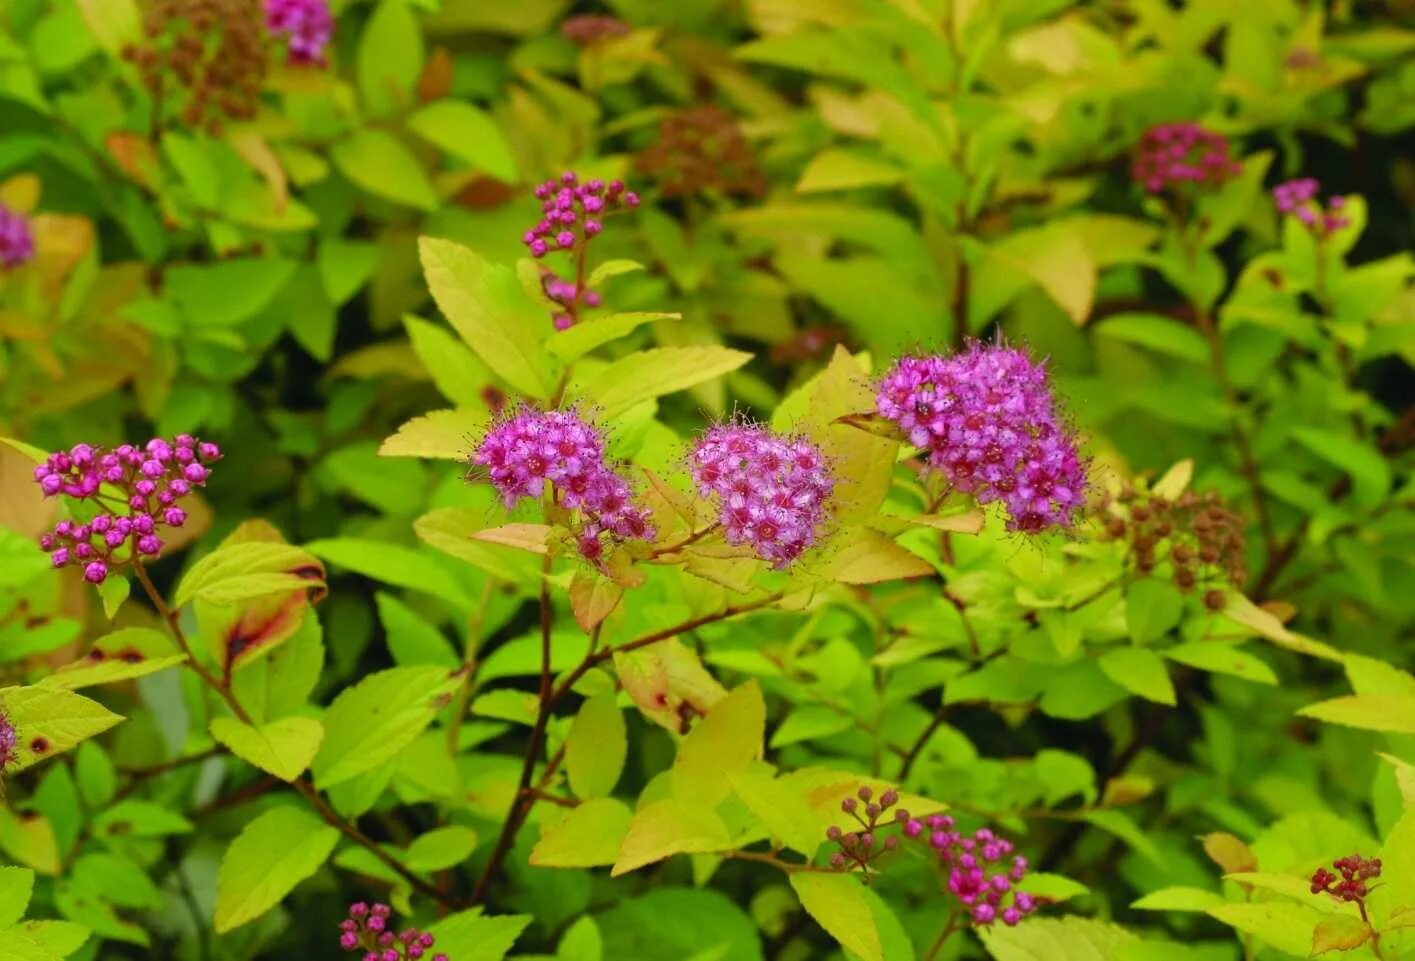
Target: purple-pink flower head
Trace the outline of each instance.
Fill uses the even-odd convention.
[[[574,410],[543,411],[526,405],[497,421],[480,442],[470,461],[485,469],[508,509],[524,498],[540,498],[550,487],[560,506],[579,511],[581,523],[577,532],[578,549],[588,561],[599,562],[605,548],[605,538],[614,543],[629,540],[653,541],[655,534],[648,512],[634,504],[630,483],[607,465],[602,435]]]
[[[900,820],[905,838],[919,839],[934,851],[946,875],[946,887],[975,926],[987,926],[999,921],[1012,927],[1039,907],[1042,899],[1018,889],[1026,876],[1029,866],[1026,858],[1015,854],[1013,843],[984,826],[968,836],[957,830],[953,817],[937,814],[922,818],[913,818],[901,813]]]
[[[1280,215],[1290,215],[1295,217],[1315,235],[1325,237],[1349,225],[1350,219],[1344,212],[1346,198],[1339,196],[1331,197],[1324,208],[1319,199],[1320,185],[1316,178],[1306,177],[1291,180],[1278,184],[1273,190],[1274,204]]]
[[[16,268],[28,262],[33,258],[35,251],[34,239],[30,224],[27,218],[0,203],[0,271]]]
[[[287,59],[290,64],[321,66],[325,64],[325,49],[332,40],[334,21],[327,0],[265,0],[266,29],[273,35],[287,39]]]
[[[50,554],[52,567],[80,566],[85,581],[100,585],[114,568],[141,556],[154,557],[162,551],[162,529],[183,527],[188,514],[178,503],[196,487],[204,486],[210,474],[210,464],[222,456],[219,446],[184,433],[170,439],[154,438],[141,447],[126,444],[112,449],[83,444],[52,454],[34,469],[34,479],[45,495],[92,501],[101,511],[85,524],[63,519],[39,539],[41,548]]]
[[[348,918],[340,922],[339,946],[346,952],[362,952],[362,961],[418,961],[425,958],[429,961],[450,961],[444,953],[427,954],[436,942],[435,936],[411,926],[395,934],[390,925],[391,908],[387,904],[376,903],[371,906],[363,902],[356,902],[350,906]]]
[[[1225,137],[1191,122],[1158,125],[1149,129],[1141,138],[1136,148],[1132,162],[1132,177],[1149,193],[1156,194],[1185,183],[1206,186],[1218,185],[1241,172],[1241,165],[1230,157],[1230,145]]]
[[[691,473],[701,497],[717,499],[719,518],[726,540],[733,545],[747,545],[757,556],[779,569],[787,566],[815,543],[828,516],[834,484],[833,476],[820,451],[807,440],[776,435],[764,427],[735,420],[708,428],[691,453]]]
[[[606,182],[600,179],[582,180],[576,173],[567,171],[559,177],[544,182],[535,189],[535,197],[541,201],[541,218],[522,238],[533,257],[540,259],[555,251],[572,254],[572,271],[580,278],[584,277],[584,263],[590,241],[602,232],[605,215],[624,209],[638,207],[639,196],[617,180]],[[600,306],[600,295],[582,282],[573,283],[563,279],[549,268],[542,266],[542,284],[547,297],[553,304],[552,317],[555,329],[563,331],[579,322],[582,308]]]
[[[901,358],[879,383],[876,397],[877,413],[898,425],[910,443],[926,452],[930,466],[942,472],[955,489],[972,494],[980,504],[1001,501],[1009,513],[1008,529],[1032,534],[1050,527],[1069,527],[1084,501],[1086,464],[1078,451],[1076,437],[1059,413],[1043,363],[1033,361],[1025,351],[1001,344],[985,345],[973,341],[964,352],[947,357],[936,355]]]

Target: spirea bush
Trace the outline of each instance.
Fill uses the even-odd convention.
[[[0,16],[0,958],[429,961],[1268,961],[1288,958],[1415,959],[1415,390],[1415,162],[1415,13],[1408,3],[1049,0],[676,0],[7,0]]]

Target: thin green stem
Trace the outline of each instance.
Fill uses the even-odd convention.
[[[951,910],[944,926],[924,957],[924,961],[935,961],[944,945],[958,928],[959,913],[956,908]]]

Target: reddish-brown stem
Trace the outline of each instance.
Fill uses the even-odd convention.
[[[720,527],[720,523],[716,522],[702,529],[697,531],[680,541],[655,549],[652,555],[655,559],[666,554],[675,553],[709,535]]]
[[[336,829],[348,839],[371,853],[383,864],[402,878],[415,890],[445,905],[455,906],[455,898],[410,871],[378,844],[363,834],[356,825],[340,816],[308,781],[302,778],[291,784],[302,796],[306,798],[325,822]]]
[[[453,904],[453,899],[404,867],[375,842],[365,836],[355,825],[339,816],[308,781],[302,778],[292,783],[296,791],[306,798],[325,821],[353,842],[367,849],[379,860],[405,880],[416,890],[445,904]],[[150,600],[167,625],[171,634],[188,659],[188,664],[204,682],[222,697],[235,715],[245,724],[255,726],[252,718],[235,697],[232,691],[198,661],[178,622],[178,612],[171,610],[155,587],[141,562],[135,562],[134,569]]]
[[[197,658],[178,622],[179,612],[171,610],[153,584],[142,561],[134,561],[133,568],[149,599],[168,627],[169,632],[188,659],[186,663],[204,682],[221,696],[235,716],[246,724],[253,724],[250,715],[239,702],[230,688],[207,669]]]
[[[513,844],[517,833],[529,815],[537,799],[531,788],[535,766],[554,707],[570,692],[576,682],[592,669],[620,653],[628,653],[709,624],[768,606],[781,599],[782,593],[774,593],[751,603],[723,609],[641,637],[617,646],[591,650],[584,659],[542,698],[529,738],[523,759],[519,781],[511,806],[493,851],[477,881],[471,899],[472,904],[483,904],[490,885]]]

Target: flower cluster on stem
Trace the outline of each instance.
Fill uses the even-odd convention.
[[[29,220],[24,216],[0,203],[0,272],[19,267],[31,260],[36,252],[33,234]]]
[[[905,812],[899,812],[906,837],[922,839],[934,851],[947,875],[947,890],[960,904],[976,926],[987,926],[998,920],[1013,927],[1039,906],[1039,899],[1019,889],[1018,885],[1025,879],[1029,864],[1024,856],[1014,855],[1012,843],[984,826],[968,836],[956,830],[954,819],[946,815],[931,815],[923,819],[909,818]]]
[[[1332,861],[1334,872],[1324,868],[1318,868],[1311,878],[1310,889],[1313,894],[1325,893],[1340,901],[1349,902],[1362,902],[1369,892],[1368,882],[1380,878],[1383,864],[1379,858],[1363,859],[1358,853]]]
[[[1184,594],[1204,588],[1203,602],[1210,610],[1219,611],[1227,604],[1224,583],[1238,589],[1247,580],[1245,524],[1242,517],[1228,509],[1216,491],[1185,491],[1173,500],[1154,494],[1143,494],[1128,486],[1113,498],[1107,492],[1096,506],[1105,516],[1103,537],[1126,542],[1137,571],[1143,575],[1151,574],[1162,560],[1170,561],[1174,583]]]
[[[815,542],[829,512],[829,500],[834,488],[833,476],[820,451],[806,439],[781,437],[763,427],[738,420],[711,426],[696,443],[690,458],[693,480],[703,498],[716,498],[720,523],[729,545],[746,545],[759,557],[779,569],[788,566]]]
[[[898,847],[898,837],[893,834],[881,837],[881,828],[890,824],[881,820],[899,800],[898,792],[891,788],[882,792],[876,801],[871,787],[862,786],[855,797],[846,797],[841,804],[842,811],[853,818],[859,826],[859,830],[846,830],[834,825],[827,829],[827,838],[839,845],[839,850],[831,854],[830,863],[834,869],[868,871],[873,861]]]
[[[601,305],[601,296],[588,287],[586,280],[587,253],[591,240],[602,232],[604,217],[618,210],[637,207],[641,201],[636,193],[627,189],[622,181],[594,179],[582,181],[576,173],[567,171],[558,178],[546,181],[535,188],[535,195],[542,203],[542,217],[522,238],[533,257],[540,259],[553,252],[570,253],[574,280],[568,280],[542,265],[542,286],[547,297],[553,304],[552,320],[556,330],[565,331],[580,321],[582,309]]]
[[[387,904],[376,903],[371,906],[363,902],[356,902],[350,906],[348,918],[341,922],[340,947],[347,952],[364,951],[361,961],[416,961],[427,956],[430,961],[450,961],[445,953],[427,954],[436,942],[432,934],[409,927],[395,934],[390,928],[391,909]]]
[[[326,64],[325,51],[333,36],[334,20],[327,0],[265,0],[266,29],[274,36],[287,38],[287,59],[290,64],[320,66]]]
[[[576,535],[578,552],[593,564],[602,561],[607,541],[652,540],[655,535],[648,511],[633,503],[630,483],[606,464],[603,436],[574,410],[543,411],[525,405],[492,425],[472,456],[472,463],[486,470],[508,509],[525,497],[541,498],[549,484],[560,506],[579,512],[580,522]]]
[[[1322,239],[1349,225],[1350,219],[1345,212],[1345,198],[1341,196],[1331,196],[1324,207],[1319,200],[1320,184],[1315,178],[1308,177],[1289,180],[1279,184],[1273,190],[1274,203],[1279,214],[1293,216],[1318,238]]]
[[[49,554],[53,567],[81,566],[85,580],[100,585],[113,568],[141,557],[156,557],[163,547],[162,529],[179,528],[187,521],[187,512],[179,504],[194,488],[204,486],[210,474],[209,464],[221,458],[220,447],[185,434],[166,440],[156,437],[141,448],[126,444],[110,450],[81,443],[67,451],[54,453],[34,469],[34,477],[46,497],[63,495],[78,501],[92,501],[100,511],[88,521],[64,519],[40,538],[40,546]]]
[[[910,443],[926,452],[929,465],[943,473],[953,488],[973,495],[980,504],[1001,501],[1009,513],[1008,529],[1032,534],[1053,527],[1070,527],[1085,498],[1086,463],[1078,451],[1076,435],[1060,414],[1043,363],[1032,360],[1025,351],[1002,344],[989,345],[973,342],[963,352],[950,356],[930,355],[901,358],[879,383],[876,396],[877,413],[900,427]]]
[[[1205,187],[1217,186],[1241,172],[1241,165],[1230,156],[1230,145],[1225,137],[1191,122],[1155,125],[1143,134],[1136,148],[1132,162],[1132,176],[1148,193],[1157,194],[1188,184]]]

